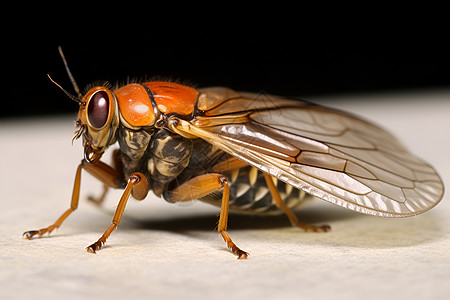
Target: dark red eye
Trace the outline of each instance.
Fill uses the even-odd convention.
[[[96,128],[100,128],[104,126],[108,118],[109,106],[109,101],[108,94],[104,91],[97,91],[91,98],[89,102],[88,109],[88,118],[91,125]]]

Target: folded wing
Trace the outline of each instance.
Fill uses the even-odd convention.
[[[262,94],[238,93],[226,88],[211,88],[203,90],[196,106],[204,113],[189,124],[185,122],[181,129],[186,133],[202,138],[251,165],[281,180],[317,197],[343,207],[362,213],[388,217],[398,217],[420,214],[435,206],[443,196],[443,183],[433,168],[407,151],[391,134],[377,126],[346,113],[305,102],[281,98]]]

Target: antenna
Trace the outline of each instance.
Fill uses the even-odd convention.
[[[82,103],[81,102],[80,98],[74,95],[73,95],[66,90],[60,85],[53,80],[48,73],[47,75],[51,82],[55,84],[57,86],[70,98],[78,103]]]
[[[61,46],[58,46],[58,50],[61,57],[65,66],[66,70],[67,73],[70,79],[74,89],[78,96],[78,98],[82,98],[82,95],[78,86],[69,68],[66,60],[62,50]],[[69,95],[68,93],[57,84],[65,93]],[[49,79],[56,84],[51,78]],[[79,102],[79,101],[80,100],[76,101]],[[73,99],[72,96],[71,98]]]

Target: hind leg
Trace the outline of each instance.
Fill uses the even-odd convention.
[[[265,173],[264,174],[265,179],[268,187],[275,202],[276,206],[283,210],[289,219],[292,225],[300,228],[306,231],[319,232],[327,232],[331,230],[331,227],[328,225],[316,226],[305,224],[299,221],[295,214],[294,214],[290,208],[286,206],[282,200],[276,187],[275,186],[271,176]]]

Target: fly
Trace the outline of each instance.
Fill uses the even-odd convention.
[[[78,206],[82,170],[87,171],[104,184],[104,193],[95,201],[101,204],[108,188],[124,189],[111,224],[97,241],[87,247],[87,252],[96,253],[119,224],[129,197],[142,201],[150,191],[169,202],[183,202],[198,199],[221,207],[217,229],[232,252],[240,259],[246,259],[249,254],[234,243],[227,231],[228,210],[244,213],[259,214],[285,213],[293,225],[307,231],[324,232],[331,230],[329,225],[314,226],[301,223],[293,212],[315,197],[360,213],[386,217],[404,217],[420,214],[434,207],[442,199],[444,188],[440,177],[431,166],[414,156],[392,135],[379,127],[350,114],[306,102],[275,96],[235,91],[226,87],[194,88],[190,86],[168,81],[154,81],[130,83],[120,87],[96,86],[83,95],[75,82],[60,47],[60,53],[76,93],[73,95],[58,85],[70,98],[79,104],[76,139],[81,138],[84,146],[84,157],[76,170],[74,187],[70,206],[54,224],[44,228],[25,232],[24,237],[29,238],[53,232]],[[101,157],[109,147],[117,143],[120,147],[113,152],[113,161],[110,166],[102,162]]]

